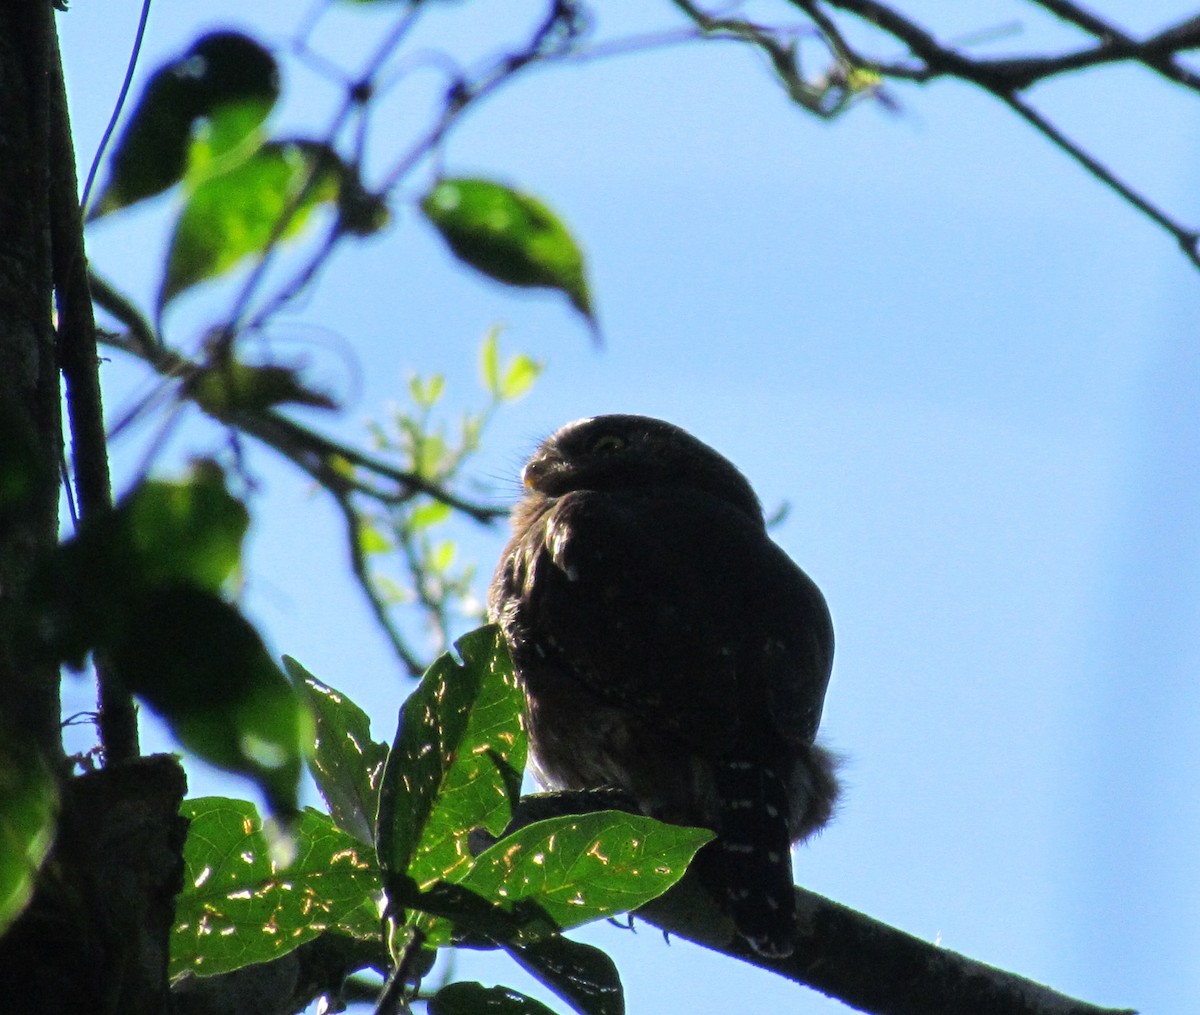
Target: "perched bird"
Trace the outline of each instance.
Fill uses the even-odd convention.
[[[607,415],[570,422],[544,441],[523,468],[524,497],[512,511],[512,533],[490,585],[489,611],[506,636],[526,698],[534,771],[543,785],[563,789],[620,788],[647,814],[668,822],[711,828],[718,838],[700,853],[702,879],[718,893],[742,936],[763,956],[784,957],[792,952],[796,921],[789,847],[827,823],[837,794],[833,757],[814,742],[831,668],[834,632],[821,591],[768,536],[760,503],[747,480],[727,459],[682,429],[661,420],[633,415]]]

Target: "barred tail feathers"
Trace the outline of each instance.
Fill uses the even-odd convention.
[[[711,865],[716,886],[728,902],[729,912],[738,931],[761,956],[780,959],[793,953],[796,930],[796,915],[788,823],[788,801],[783,781],[776,772],[758,762],[741,759],[726,759],[717,766],[716,783],[720,806],[720,826],[717,840],[713,843],[714,861]]]

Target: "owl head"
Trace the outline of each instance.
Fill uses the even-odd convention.
[[[636,415],[614,414],[585,418],[567,424],[543,441],[524,467],[522,481],[527,490],[552,498],[580,490],[611,491],[665,487],[674,490],[689,488],[721,498],[761,522],[762,508],[748,481],[728,459],[681,428],[655,418]]]

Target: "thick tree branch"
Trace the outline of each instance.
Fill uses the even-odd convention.
[[[1135,1015],[1131,1010],[1102,1008],[1061,994],[1043,985],[935,945],[799,887],[795,889],[799,928],[794,955],[782,960],[764,959],[737,937],[709,895],[686,878],[679,886],[640,910],[637,915],[664,930],[824,993],[858,1010],[880,1015],[1083,1015]]]
[[[987,965],[918,938],[797,886],[795,893],[799,918],[793,956],[778,960],[764,959],[736,934],[732,921],[702,884],[695,867],[669,892],[638,910],[636,915],[665,931],[822,992],[857,1009],[881,1015],[1135,1015],[1128,1009],[1106,1009],[1063,995],[1021,976]],[[534,794],[521,799],[508,831],[547,817],[609,809],[631,809],[627,799],[614,790]]]

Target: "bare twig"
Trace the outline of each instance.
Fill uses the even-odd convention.
[[[991,93],[1119,198],[1171,236],[1192,264],[1200,269],[1200,230],[1186,226],[1072,139],[1046,116],[1038,111],[1020,94],[1042,81],[1088,67],[1135,62],[1190,90],[1200,91],[1200,76],[1178,61],[1179,53],[1200,47],[1200,15],[1191,16],[1140,42],[1117,26],[1067,0],[1030,0],[1034,4],[1081,29],[1097,41],[1082,48],[1052,55],[1037,54],[1015,58],[975,58],[944,42],[893,6],[876,0],[789,0],[813,23],[837,65],[888,78],[923,83],[951,76]],[[738,18],[712,16],[691,0],[670,0],[705,36],[736,39],[765,53],[792,99],[819,116],[839,115],[848,103],[842,94],[827,98],[821,92],[832,87],[834,77],[808,82],[799,73],[788,38],[796,30],[758,24]],[[852,46],[830,10],[838,10],[869,24],[899,43],[908,56],[896,61],[871,58]]]
[[[346,531],[346,541],[352,572],[379,625],[384,632],[397,656],[411,677],[418,677],[425,671],[425,663],[409,646],[391,618],[388,608],[371,578],[362,546],[363,519],[355,509],[347,491],[328,488],[332,493],[344,520]]]

